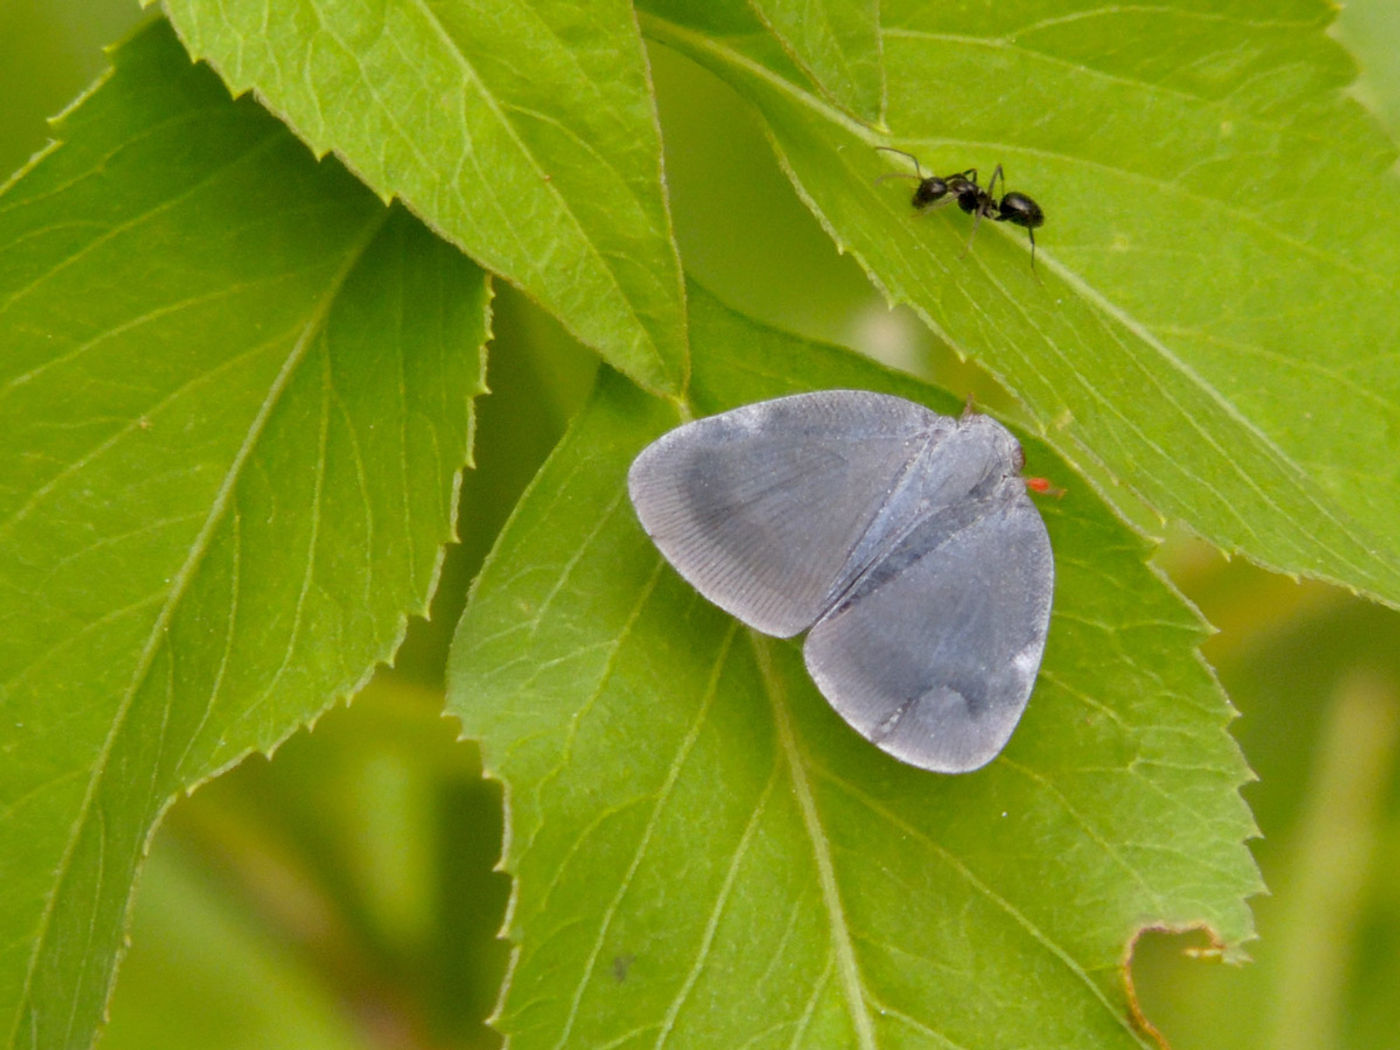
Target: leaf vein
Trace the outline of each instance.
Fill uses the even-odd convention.
[[[787,697],[772,662],[771,643],[749,631],[777,729],[780,750],[786,762],[807,835],[812,847],[822,898],[831,928],[831,943],[838,974],[860,1050],[875,1050],[877,1043],[861,977],[837,882],[834,865],[808,778],[800,757]]]
[[[192,584],[218,526],[232,502],[234,487],[292,377],[302,361],[315,332],[319,330],[347,273],[386,220],[387,210],[367,223],[360,237],[346,252],[346,262],[309,314],[302,337],[295,342],[233,458],[211,506],[203,528],[192,543],[188,557],[173,578],[167,596],[143,646],[131,679],[118,701],[110,729],[92,766],[88,785],[53,877],[53,886],[36,925],[16,1012],[17,1019],[31,1009],[33,985],[63,890],[74,869],[73,864],[83,831],[95,814],[100,816],[100,806],[94,811],[118,738],[125,727],[139,688],[143,685],[176,611]],[[70,999],[70,1010],[76,1010],[76,995]]]
[[[554,1049],[561,1050],[566,1046],[581,1005],[584,993],[595,969],[608,932],[634,877],[639,869],[658,825],[660,816],[699,737],[718,691],[719,678],[738,628],[736,621],[722,640],[713,663],[711,674],[694,719],[668,767],[667,773],[629,864],[601,918],[598,931],[573,994],[569,1010]]]

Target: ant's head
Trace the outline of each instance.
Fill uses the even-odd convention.
[[[926,207],[939,201],[946,197],[950,191],[950,184],[944,179],[932,176],[921,179],[914,192],[911,202],[914,207],[919,208]]]

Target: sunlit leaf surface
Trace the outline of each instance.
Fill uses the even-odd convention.
[[[877,3],[873,0],[750,0],[753,10],[768,25],[807,73],[837,104],[867,122],[878,123],[883,115],[884,91]]]
[[[686,351],[682,286],[661,181],[660,139],[634,14],[625,0],[518,0],[349,3],[344,0],[169,0],[164,6],[192,53],[211,62],[237,92],[251,89],[318,152],[333,151],[382,197],[399,197],[424,221],[493,272],[519,285],[608,361],[655,391],[676,391],[684,383]]]
[[[800,193],[831,232],[892,298],[910,303],[949,344],[983,364],[1026,404],[1045,436],[1072,459],[1102,468],[1168,517],[1180,519],[1214,543],[1282,571],[1315,575],[1400,603],[1400,368],[1394,348],[1400,284],[1400,241],[1383,217],[1400,212],[1393,148],[1355,102],[1342,94],[1355,70],[1325,29],[1334,12],[1313,0],[1271,5],[1265,18],[1254,4],[1202,5],[1184,0],[1146,7],[1017,0],[962,5],[893,0],[881,4],[889,137],[862,130],[772,62],[756,29],[723,14],[727,5],[653,1],[643,24],[649,34],[717,72],[757,106]],[[910,204],[913,181],[878,179],[914,166],[876,147],[891,144],[917,155],[926,174],[978,168],[984,187],[998,163],[1005,168],[1004,188],[1030,193],[1046,211],[1034,274],[1024,230],[985,221],[968,249],[971,220],[954,206],[921,217]]]
[[[163,24],[115,52],[116,71],[61,122],[62,142],[0,195],[0,417],[6,421],[7,467],[0,474],[0,711],[0,1018],[6,1046],[86,1046],[102,1013],[136,868],[152,825],[171,798],[255,748],[267,749],[356,685],[397,646],[407,614],[424,610],[452,524],[457,477],[468,455],[472,397],[481,391],[488,294],[483,273],[398,208],[388,209],[334,162],[321,162],[249,99],[234,103],[212,72],[194,66]]]

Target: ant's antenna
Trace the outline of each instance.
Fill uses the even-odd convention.
[[[882,176],[882,178],[897,177],[915,177],[921,180],[925,177],[922,172],[921,166],[917,157],[909,152],[892,147],[884,146],[876,146],[875,150],[890,152],[903,156],[913,162],[915,169],[915,174],[911,176],[906,173],[894,173],[890,175]]]

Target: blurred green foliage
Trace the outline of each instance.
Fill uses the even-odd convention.
[[[497,300],[495,331],[512,352],[493,355],[478,437],[480,470],[465,483],[464,541],[449,556],[431,622],[415,623],[395,671],[386,671],[346,710],[336,709],[270,759],[252,757],[175,807],[153,843],[103,1044],[111,1047],[260,1046],[491,1046],[497,1038],[482,1025],[504,970],[506,952],[493,936],[506,906],[505,878],[492,872],[500,849],[499,791],[481,780],[475,752],[439,714],[447,644],[467,587],[497,530],[582,397],[593,359],[522,297],[503,290]],[[1189,536],[1175,536],[1157,560],[1219,630],[1204,651],[1241,713],[1235,733],[1260,780],[1245,791],[1263,834],[1253,847],[1273,895],[1254,901],[1260,934],[1247,968],[1212,965],[1197,936],[1146,935],[1134,969],[1145,1012],[1177,1048],[1400,1047],[1400,843],[1400,616],[1319,584],[1289,581],[1219,557]],[[850,258],[839,256],[771,160],[756,126],[728,89],[671,51],[652,49],[678,236],[687,265],[700,281],[752,315],[811,336],[877,349],[889,360],[995,403],[996,385],[936,342],[905,310],[889,312]],[[106,67],[100,49],[142,17],[128,0],[10,0],[0,11],[0,166],[10,172],[45,143],[43,117],[59,110]],[[1400,126],[1400,8],[1384,0],[1348,4],[1337,30],[1364,70],[1357,93],[1393,130]],[[543,406],[548,423],[521,441],[502,432],[521,405]]]

